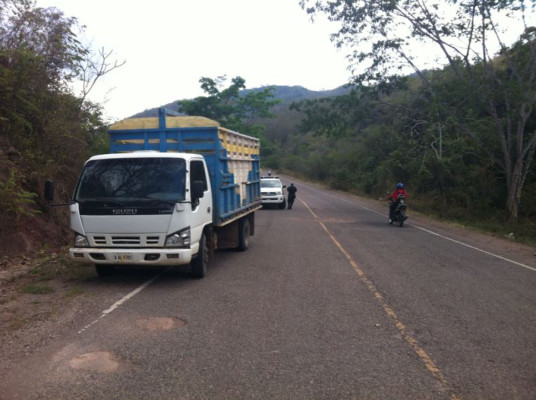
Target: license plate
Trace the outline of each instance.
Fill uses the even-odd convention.
[[[124,262],[129,263],[133,262],[133,258],[132,254],[126,253],[128,254],[115,254],[114,256],[114,260],[117,262]]]

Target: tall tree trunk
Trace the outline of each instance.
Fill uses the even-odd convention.
[[[522,192],[523,184],[523,159],[518,159],[512,169],[510,176],[507,177],[507,193],[506,212],[507,222],[512,223],[517,223],[518,219],[519,204]]]

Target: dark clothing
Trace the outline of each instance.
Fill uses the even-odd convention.
[[[390,203],[389,208],[390,206],[389,219],[393,220],[392,219],[394,218],[394,214],[397,206],[397,202],[395,201],[394,201]]]
[[[287,188],[288,195],[288,199],[287,201],[288,205],[288,209],[291,209],[293,204],[296,197],[297,188],[292,184]]]

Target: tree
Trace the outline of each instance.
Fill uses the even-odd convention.
[[[61,11],[51,8],[44,9],[35,7],[35,0],[0,0],[0,47],[3,51],[12,50],[32,55],[35,61],[40,63],[44,71],[43,78],[48,80],[48,84],[58,86],[73,79],[78,73],[77,65],[88,52],[78,40],[73,28],[77,23],[76,18],[66,18]]]
[[[18,218],[24,211],[21,206],[39,208],[39,198],[37,194],[42,192],[43,180],[52,179],[56,181],[57,194],[61,201],[67,200],[77,179],[77,173],[83,163],[97,148],[101,149],[104,126],[100,105],[87,101],[86,97],[98,78],[121,65],[108,60],[110,53],[103,51],[95,57],[89,47],[82,44],[78,39],[79,26],[76,18],[68,18],[57,8],[37,8],[34,0],[0,0],[0,187],[16,188],[16,192],[4,191],[0,208],[0,217]],[[74,81],[82,83],[82,92],[79,97],[72,91]],[[9,229],[4,220],[0,229]],[[27,199],[33,199],[33,203],[28,205]],[[31,198],[25,195],[31,193]]]
[[[82,86],[80,97],[80,103],[82,108],[88,96],[100,78],[112,71],[124,65],[126,61],[120,62],[116,60],[110,60],[113,51],[107,51],[102,47],[97,53],[93,53],[90,49],[85,49],[87,56],[79,65],[79,76]]]
[[[199,80],[201,87],[208,96],[201,96],[191,100],[184,100],[179,102],[179,111],[191,115],[202,116],[216,120],[225,127],[242,133],[256,136],[262,139],[263,126],[253,124],[255,118],[274,118],[270,110],[280,101],[273,99],[274,87],[268,87],[261,90],[244,92],[245,87],[245,80],[239,76],[232,79],[230,86],[225,89],[221,89],[227,79],[224,75],[215,79],[203,77]]]
[[[526,26],[527,16],[534,10],[527,8],[524,0],[380,0],[376,1],[354,0],[301,0],[301,5],[311,15],[326,14],[330,20],[341,23],[341,29],[331,37],[338,47],[348,46],[353,50],[349,57],[356,85],[386,89],[399,82],[410,67],[419,78],[436,107],[436,112],[429,124],[441,129],[446,120],[456,124],[460,130],[473,139],[488,155],[490,161],[499,165],[505,175],[506,193],[506,214],[508,222],[516,222],[523,188],[533,160],[536,147],[535,109],[536,101],[536,28]],[[465,89],[465,95],[455,104],[441,96],[426,70],[437,66],[442,62],[448,65],[457,85]],[[504,39],[507,29],[501,29],[500,21],[514,21],[525,29],[518,41],[509,49]],[[486,114],[477,116],[481,121],[485,118],[493,121],[493,140],[489,140],[489,132],[475,124],[475,110],[465,108],[467,103],[481,106]],[[431,65],[429,53],[424,61],[415,50],[427,44],[438,50],[438,57]],[[534,6],[536,0],[528,0]]]
[[[82,108],[87,97],[101,77],[124,65],[125,61],[120,62],[110,60],[112,52],[102,48],[96,53],[88,46],[83,44],[79,41],[75,30],[79,28],[77,19],[73,17],[68,18],[64,16],[63,12],[55,8],[35,8],[35,0],[0,0],[0,49],[11,53],[8,59],[14,65],[22,57],[32,57],[32,61],[38,67],[42,69],[41,82],[54,90],[70,91],[69,84],[76,80],[80,82],[81,88],[79,99],[80,108]]]

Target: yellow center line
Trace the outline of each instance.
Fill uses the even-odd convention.
[[[427,353],[419,344],[417,340],[408,333],[405,325],[400,321],[392,307],[389,306],[381,294],[348,252],[344,248],[307,204],[301,198],[300,200],[317,221],[333,242],[346,258],[359,277],[376,299],[387,315],[394,323],[399,332],[431,373],[443,386],[444,389],[450,391],[450,398],[453,400],[460,400],[449,388],[448,383],[439,369]]]

